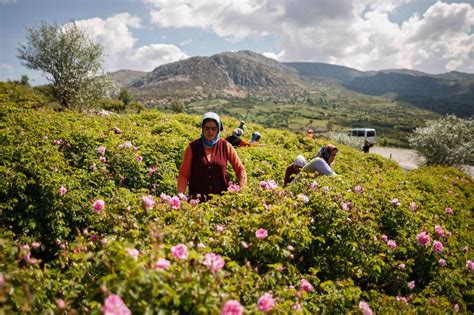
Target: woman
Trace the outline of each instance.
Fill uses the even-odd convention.
[[[306,160],[304,156],[300,155],[298,155],[295,159],[293,163],[287,167],[285,174],[284,182],[284,186],[286,186],[293,181],[293,180],[299,173],[306,163]]]
[[[313,159],[302,168],[302,173],[307,173],[319,175],[329,175],[327,176],[338,175],[331,169],[331,165],[336,157],[338,150],[335,146],[331,144],[327,144],[326,146],[321,147],[316,158]]]
[[[229,184],[227,170],[227,162],[230,162],[236,174],[241,187],[246,186],[247,180],[247,176],[246,171],[236,151],[230,143],[220,138],[220,133],[223,129],[220,118],[215,112],[207,112],[202,117],[201,126],[202,130],[201,137],[195,140],[189,144],[184,153],[183,161],[178,176],[178,192],[184,194],[189,183],[189,195],[194,198],[200,196],[201,201],[207,200],[210,194],[220,194],[228,188]]]
[[[225,140],[231,144],[234,148],[241,147],[252,146],[253,144],[254,143],[250,143],[242,139],[241,137],[243,134],[244,133],[242,129],[238,128],[235,128],[231,136],[226,137]]]

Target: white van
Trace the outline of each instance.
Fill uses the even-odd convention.
[[[349,130],[347,133],[348,136],[360,137],[364,137],[364,139],[368,141],[370,146],[372,146],[377,142],[376,139],[376,131],[375,129],[367,128],[356,128]]]

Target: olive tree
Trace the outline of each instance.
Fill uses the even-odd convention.
[[[27,43],[18,47],[18,56],[26,67],[42,71],[47,80],[51,81],[51,87],[54,98],[65,108],[83,109],[92,105],[94,100],[105,94],[110,85],[109,79],[103,75],[102,65],[103,59],[102,46],[94,41],[74,23],[70,23],[64,26],[42,22],[41,26],[37,29],[28,28]]]
[[[427,164],[452,165],[460,165],[465,164],[470,165],[474,165],[474,121],[472,118],[464,119],[459,118],[453,115],[449,115],[438,120],[432,120],[427,122],[425,127],[418,127],[409,138],[410,146],[422,154],[426,158]]]

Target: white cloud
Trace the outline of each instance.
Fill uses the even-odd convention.
[[[189,45],[193,42],[192,39],[188,39],[180,43],[179,44],[180,47],[187,45]]]
[[[11,3],[15,3],[17,1],[15,0],[0,0],[0,5]]]
[[[146,71],[150,71],[159,65],[187,58],[188,56],[176,46],[163,44],[152,44],[139,47],[135,47],[137,40],[130,29],[137,28],[141,28],[141,21],[138,17],[130,15],[129,13],[121,13],[105,19],[95,18],[85,20],[75,21],[80,28],[85,30],[93,39],[101,43],[104,49],[105,60],[107,71],[115,71],[121,69],[129,69]]]
[[[390,15],[403,5],[409,5],[412,0],[241,0],[143,0],[150,8],[151,22],[163,27],[193,27],[212,31],[219,36],[230,41],[239,41],[246,38],[272,35],[279,40],[275,50],[281,53],[265,53],[282,61],[316,61],[334,63],[364,70],[375,70],[393,68],[407,68],[430,72],[442,72],[456,70],[474,72],[474,62],[472,57],[474,49],[472,29],[474,25],[474,8],[468,3],[447,3],[438,1],[423,13],[415,14],[400,25],[390,20]]]

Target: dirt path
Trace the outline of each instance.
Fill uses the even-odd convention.
[[[408,170],[416,169],[419,165],[423,164],[424,160],[425,159],[421,156],[414,150],[397,148],[387,147],[381,147],[375,146],[370,149],[370,154],[379,154],[385,158],[393,160],[397,162],[403,169]],[[464,166],[463,169],[464,172],[474,178],[474,166]]]

